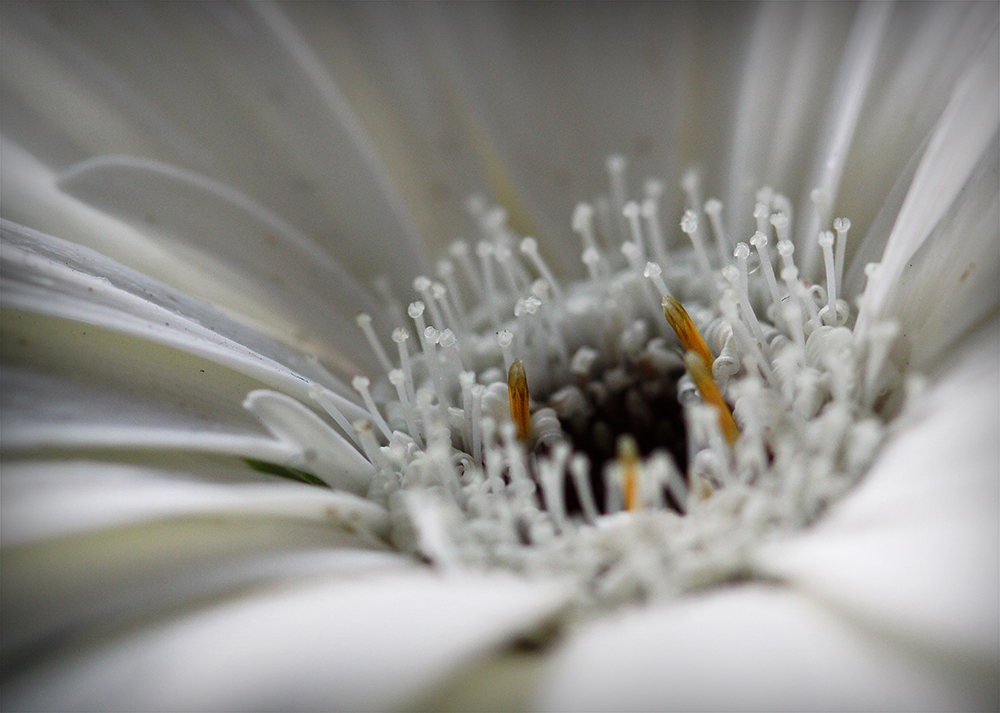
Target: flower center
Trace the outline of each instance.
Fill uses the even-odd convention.
[[[769,189],[760,190],[754,214],[758,227],[749,243],[731,244],[717,199],[701,204],[695,175],[684,177],[688,206],[679,225],[685,237],[669,241],[659,222],[662,184],[648,181],[643,202],[626,201],[623,158],[609,161],[610,196],[577,207],[573,217],[589,279],[564,286],[553,277],[534,238],[517,239],[507,226],[502,209],[471,203],[482,238],[473,251],[458,241],[438,266],[439,282],[422,276],[413,283],[421,298],[407,306],[408,323],[388,289],[383,291],[399,325],[392,336],[399,358],[391,362],[365,314],[358,321],[388,377],[373,388],[360,376],[354,382],[372,418],[355,422],[355,434],[377,471],[369,496],[390,508],[395,544],[442,567],[503,567],[526,573],[559,574],[577,578],[583,606],[669,594],[752,575],[755,543],[812,522],[860,478],[878,449],[898,395],[899,375],[886,365],[893,329],[870,329],[863,338],[851,332],[851,308],[840,295],[849,220],[839,219],[815,238],[823,257],[825,287],[802,280],[794,260],[789,200]]]

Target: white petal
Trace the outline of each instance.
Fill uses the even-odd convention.
[[[457,668],[543,621],[566,599],[563,588],[500,577],[438,577],[429,573],[345,582],[339,581],[287,588],[231,602],[131,634],[105,646],[82,650],[34,676],[5,684],[5,709],[66,708],[113,710],[367,710],[399,707]]]
[[[823,101],[835,77],[835,67],[828,58],[835,54],[850,26],[850,7],[838,4],[779,4],[759,5],[743,69],[728,156],[727,183],[724,196],[727,222],[732,235],[740,236],[753,225],[754,193],[765,184],[785,193],[805,180],[805,170],[813,137],[810,129],[822,119]]]
[[[237,499],[213,509],[194,509],[190,512],[160,512],[157,517],[4,547],[1,583],[4,602],[2,652],[6,660],[30,666],[98,633],[114,637],[119,628],[206,606],[206,601],[242,595],[249,589],[273,587],[294,578],[336,575],[355,577],[383,568],[409,570],[416,566],[413,559],[392,553],[361,526],[351,521],[324,521],[297,513],[291,502],[282,503],[276,498],[250,505]],[[136,515],[141,499],[158,494],[151,490],[138,495],[119,515]],[[47,516],[59,515],[59,507],[41,506],[35,513]],[[130,493],[121,490],[112,500],[111,510],[128,499]],[[76,507],[63,503],[62,515]]]
[[[891,644],[839,617],[806,598],[787,591],[756,586],[704,594],[674,604],[629,611],[583,628],[557,655],[539,700],[540,709],[586,711],[609,710],[650,711],[677,710],[880,710],[913,708],[942,710],[978,702],[928,667],[892,648]]]
[[[997,7],[988,3],[896,3],[894,9],[869,94],[852,143],[834,216],[849,216],[854,226],[847,249],[847,276],[845,294],[858,294],[864,286],[864,265],[880,258],[894,218],[898,212],[930,133],[947,104],[954,87],[997,23]]]
[[[185,474],[152,468],[90,461],[5,462],[0,484],[2,495],[2,523],[0,530],[4,548],[8,548],[46,539],[84,533],[98,529],[140,524],[151,520],[216,513],[227,516],[260,517],[270,516],[335,525],[344,529],[366,532],[381,538],[388,534],[388,514],[379,505],[347,493],[283,482],[234,484],[203,483]]]
[[[59,188],[74,197],[145,232],[192,253],[189,260],[207,259],[222,265],[228,279],[284,310],[286,320],[301,324],[313,341],[326,341],[329,334],[353,334],[351,318],[359,312],[377,312],[378,304],[343,266],[301,232],[248,197],[204,176],[152,161],[119,156],[101,156],[74,166],[58,178]],[[339,347],[358,360],[347,340],[340,340]]]
[[[806,205],[800,205],[796,239],[803,253],[799,262],[806,278],[814,272],[818,254],[815,237],[831,220],[830,214],[839,191],[843,171],[886,30],[893,6],[887,3],[871,3],[858,6],[849,37],[844,47],[836,83],[830,96],[825,123],[819,138],[820,143],[806,188],[808,192],[818,188],[825,197],[818,204],[810,200]]]
[[[278,440],[292,444],[302,452],[306,461],[302,466],[332,486],[361,494],[366,494],[375,471],[374,466],[346,440],[301,403],[284,394],[266,390],[257,390],[249,394],[244,402],[244,406],[258,417],[262,423]]]
[[[11,308],[83,322],[167,345],[213,361],[305,400],[309,398],[310,386],[315,383],[338,393],[333,396],[351,418],[362,417],[364,412],[341,396],[350,393],[345,386],[303,355],[257,333],[210,307],[87,249],[4,221],[2,225],[3,249],[3,301]]]
[[[0,443],[8,453],[54,449],[178,451],[226,454],[304,470],[333,486],[364,494],[374,469],[348,441],[300,403],[280,393],[260,390],[260,383],[215,363],[156,343],[65,320],[5,310],[4,368],[0,375],[0,400],[5,418]],[[261,394],[244,403],[247,394]]]
[[[977,337],[977,342],[931,392],[879,458],[864,482],[812,531],[768,547],[759,554],[760,565],[765,572],[796,584],[822,601],[831,603],[868,627],[931,652],[957,657],[971,665],[996,669],[1000,662],[997,633],[1000,623],[1000,546],[996,537],[1000,522],[997,486],[1000,458],[997,442],[1000,418],[997,394],[1000,389],[1000,333],[996,322]]]
[[[4,26],[10,38],[4,89],[20,113],[35,117],[35,126],[22,121],[12,122],[13,138],[36,154],[35,146],[70,144],[73,150],[45,160],[71,155],[129,154],[179,165],[231,185],[323,241],[325,247],[366,280],[383,271],[399,274],[401,286],[409,282],[424,258],[407,214],[349,107],[336,100],[337,89],[332,80],[315,71],[269,17],[281,12],[252,6],[142,6],[96,9],[85,5],[55,9],[28,5],[5,8]],[[64,118],[75,114],[74,105],[87,109],[78,125]],[[123,127],[117,134],[104,126]],[[68,163],[48,164],[62,169]],[[36,66],[49,71],[28,71]]]
[[[984,153],[965,187],[919,249],[909,257],[906,266],[898,277],[893,294],[889,295],[883,305],[884,312],[900,322],[904,347],[911,368],[926,369],[937,363],[953,343],[995,311],[1000,303],[1000,252],[996,249],[1000,236],[1000,178],[996,169],[1000,161],[1000,134],[994,134],[993,141]]]
[[[888,239],[881,262],[881,272],[866,293],[867,301],[858,317],[858,329],[863,332],[871,320],[885,314],[886,302],[895,292],[910,260],[950,209],[994,141],[1000,125],[1000,41],[995,29],[954,89],[948,105],[935,127]]]

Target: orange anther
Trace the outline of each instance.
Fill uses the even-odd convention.
[[[713,377],[710,368],[706,366],[702,358],[692,351],[688,351],[685,356],[685,362],[691,377],[705,402],[710,404],[716,408],[720,427],[726,439],[731,446],[740,436],[738,427],[727,404],[723,398]]]
[[[531,419],[529,407],[529,394],[526,374],[523,363],[520,359],[515,359],[511,364],[508,375],[508,387],[511,415],[517,429],[517,438],[526,443],[531,437]]]
[[[711,375],[713,358],[707,345],[695,326],[683,305],[670,295],[663,297],[662,305],[666,319],[674,330],[685,349],[695,353],[701,358]]]
[[[627,511],[633,511],[639,509],[640,505],[639,489],[640,473],[640,460],[636,441],[631,435],[625,434],[618,438],[617,445],[618,460],[621,469],[624,506]]]

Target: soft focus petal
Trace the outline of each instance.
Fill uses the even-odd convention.
[[[922,249],[931,253],[927,258],[935,268],[951,251],[952,231],[934,231],[950,211],[961,210],[954,202],[971,184],[986,182],[986,186],[996,185],[996,145],[1000,122],[1000,41],[994,23],[994,31],[979,49],[976,56],[954,88],[948,104],[934,128],[888,238],[879,273],[873,278],[858,318],[858,329],[862,334],[874,319],[891,314],[891,307],[906,303],[929,289],[939,295],[939,299],[949,301],[951,285],[938,282],[920,283],[903,281],[914,265],[914,256]],[[959,237],[981,250],[995,244],[996,230],[981,229],[975,235]],[[990,200],[972,200],[976,209],[987,215],[991,209]],[[960,305],[949,305],[948,313],[960,314]],[[938,342],[929,333],[923,339]],[[931,235],[935,238],[934,243],[926,244]],[[995,254],[995,248],[982,257]],[[938,348],[948,343],[938,343],[933,345]],[[911,325],[903,324],[904,331]]]
[[[2,478],[3,506],[2,539],[6,548],[53,537],[82,533],[96,529],[138,524],[150,520],[210,513],[292,517],[332,524],[384,537],[388,534],[387,514],[384,509],[368,500],[342,492],[281,482],[223,484],[201,482],[191,476],[148,468],[138,468],[121,464],[83,461],[49,462],[25,462],[6,464]]]
[[[124,153],[174,164],[212,177],[248,195],[312,235],[366,281],[382,272],[391,272],[402,289],[426,259],[406,211],[354,113],[277,6],[207,4],[102,6],[5,4],[2,84],[5,107],[5,132],[56,170],[96,155]]]
[[[384,534],[386,512],[356,497],[298,484],[255,481],[245,465],[208,460],[216,474],[228,472],[233,482],[208,484],[189,474],[155,467],[78,460],[6,463],[2,478],[3,514],[2,584],[5,669],[9,672],[43,660],[46,651],[87,639],[102,628],[155,618],[168,611],[203,605],[204,599],[239,592],[290,576],[369,569],[373,566],[411,567],[412,559],[389,554],[377,535]]]
[[[351,393],[314,360],[243,325],[214,308],[112,261],[92,251],[5,221],[2,225],[3,247],[3,297],[5,305],[14,309],[73,320],[128,334],[169,346],[208,359],[304,399],[308,399],[310,387],[316,384],[333,391],[336,400],[351,418],[364,414],[341,395]]]
[[[5,684],[5,708],[24,710],[71,708],[88,710],[382,710],[404,704],[452,670],[506,642],[553,614],[564,600],[563,588],[496,577],[443,578],[426,573],[303,583],[207,608],[203,611],[126,634],[98,648],[75,652],[28,678]]]
[[[866,628],[918,650],[924,650],[956,666],[967,666],[969,675],[985,675],[995,682],[1000,663],[997,634],[1000,623],[1000,551],[997,541],[1000,459],[997,434],[1000,429],[1000,325],[994,321],[957,360],[907,419],[860,486],[810,532],[769,546],[759,555],[762,571],[790,582],[849,615]]]
[[[62,174],[57,183],[62,190],[105,213],[121,219],[169,243],[193,251],[193,259],[209,259],[218,262],[231,278],[284,313],[287,322],[297,322],[300,330],[309,330],[300,338],[311,343],[331,342],[330,348],[352,352],[350,341],[327,336],[354,332],[353,317],[357,312],[377,312],[379,305],[345,268],[311,239],[246,196],[208,178],[164,164],[130,157],[102,156],[80,163]]]
[[[851,626],[840,616],[793,592],[756,586],[706,594],[680,602],[625,612],[585,628],[558,653],[539,699],[540,709],[575,711],[739,710],[758,711],[943,709],[960,708],[971,703],[962,690],[928,666],[900,652],[877,635]]]

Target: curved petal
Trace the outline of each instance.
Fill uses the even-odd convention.
[[[359,360],[360,355],[342,335],[353,333],[353,316],[360,312],[378,312],[378,305],[350,273],[309,238],[249,198],[211,179],[165,164],[122,156],[104,156],[90,159],[67,170],[58,179],[59,188],[83,202],[133,225],[137,229],[194,252],[195,256],[219,262],[233,281],[284,311],[285,321],[298,322],[308,333],[301,337],[307,341],[325,342]],[[340,339],[330,339],[330,335],[341,335]]]
[[[921,159],[886,244],[878,276],[866,291],[866,299],[858,316],[858,330],[863,333],[872,321],[886,314],[887,301],[897,288],[910,261],[952,207],[956,198],[965,187],[996,139],[1000,126],[1000,41],[994,24],[994,31],[979,49],[977,55],[955,87],[945,110],[936,125]]]
[[[330,390],[334,399],[351,418],[361,417],[365,413],[343,396],[350,391],[313,360],[240,324],[215,309],[85,248],[3,221],[0,225],[2,238],[3,300],[11,308],[83,322],[167,345],[213,361],[305,400],[314,384]]]
[[[931,667],[841,619],[808,599],[791,592],[757,586],[712,593],[670,605],[634,610],[584,628],[557,654],[539,701],[540,709],[586,711],[609,710],[651,711],[674,710],[766,710],[775,711],[842,710],[950,709],[980,702]]]
[[[305,470],[333,486],[365,494],[374,469],[353,446],[305,406],[286,395],[260,389],[261,384],[216,363],[148,341],[67,320],[4,310],[3,370],[0,374],[3,427],[0,442],[7,453],[47,450],[166,450],[224,454]]]
[[[400,286],[407,284],[426,259],[405,209],[397,197],[392,182],[333,81],[304,56],[307,52],[280,23],[281,8],[246,5],[204,5],[100,7],[84,4],[62,7],[14,3],[4,7],[4,27],[7,38],[2,87],[5,99],[35,121],[11,122],[12,138],[30,149],[48,144],[71,147],[51,158],[124,153],[174,164],[210,176],[245,193],[321,241],[324,248],[366,279],[387,271],[400,278]]]
[[[1000,323],[992,322],[916,408],[860,486],[811,531],[768,546],[759,555],[759,565],[764,573],[783,578],[842,610],[866,626],[915,647],[967,661],[972,668],[1000,669],[997,631],[1000,626],[1000,549],[996,535],[1000,523],[997,475],[1000,470],[997,433],[1000,428]]]
[[[2,537],[5,548],[41,540],[82,533],[97,529],[139,524],[151,520],[208,513],[224,513],[248,516],[279,516],[336,525],[385,537],[388,523],[386,510],[367,500],[345,493],[281,482],[228,484],[204,483],[184,473],[95,461],[26,461],[5,464],[2,479],[3,505]]]
[[[387,524],[387,512],[359,498],[303,485],[283,483],[206,484],[185,473],[96,461],[5,462],[2,479],[3,515],[2,585],[5,669],[34,665],[44,652],[91,635],[96,628],[155,617],[179,608],[204,606],[204,599],[234,594],[290,578],[322,574],[363,574],[374,568],[416,566],[412,559],[390,553],[379,539]]]
[[[480,656],[545,620],[566,600],[563,588],[498,577],[467,576],[443,579],[427,572],[350,581],[303,583],[239,600],[135,631],[101,647],[73,653],[37,673],[5,684],[5,708],[25,710],[66,707],[111,710],[362,710],[396,708],[475,656]]]

